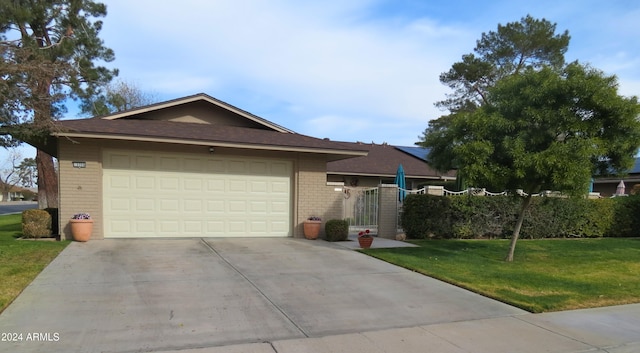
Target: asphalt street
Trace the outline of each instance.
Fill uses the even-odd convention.
[[[20,213],[25,210],[28,209],[38,208],[38,203],[35,201],[13,201],[11,202],[0,202],[0,215],[3,215],[15,213]]]

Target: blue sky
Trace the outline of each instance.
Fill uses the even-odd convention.
[[[525,1],[348,0],[303,1],[293,0],[104,0],[108,12],[101,35],[106,45],[115,51],[116,60],[108,65],[120,68],[120,78],[156,95],[160,101],[203,92],[302,134],[335,140],[413,145],[430,120],[444,114],[433,105],[450,92],[437,78],[464,54],[471,53],[482,33],[495,30],[499,24],[517,21],[528,14],[557,23],[557,32],[568,30],[572,38],[566,57],[568,61],[580,60],[619,78],[621,95],[640,95],[640,1],[587,1]],[[35,155],[32,149],[23,149],[24,158]],[[77,118],[76,110],[71,107],[67,118]]]

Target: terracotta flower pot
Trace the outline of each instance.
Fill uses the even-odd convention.
[[[306,220],[308,221],[304,221],[303,228],[304,226],[304,232],[305,238],[312,240],[317,239],[320,233],[321,221]]]
[[[359,244],[361,248],[365,248],[366,249],[371,247],[373,241],[373,237],[365,237],[361,236],[363,237],[358,237]]]
[[[88,241],[90,238],[92,233],[93,219],[70,219],[70,225],[72,236],[75,241],[84,242]]]

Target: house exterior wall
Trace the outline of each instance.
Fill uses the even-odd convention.
[[[394,184],[379,184],[378,201],[378,236],[384,238],[395,239],[398,228],[398,186]]]
[[[343,219],[343,200],[341,183],[335,183],[327,182],[326,165],[326,160],[323,156],[301,155],[298,160],[297,181],[298,186],[296,199],[297,211],[297,217],[295,222],[294,237],[299,238],[304,237],[303,228],[303,222],[313,215],[322,219],[321,238],[324,234],[324,225],[328,219]]]
[[[94,221],[92,239],[103,239],[102,206],[102,155],[100,146],[93,143],[84,143],[76,144],[66,139],[60,139],[59,144],[59,214],[61,239],[71,239],[69,220],[75,213],[89,213]],[[73,168],[72,161],[79,161],[86,162],[86,168]]]
[[[102,158],[104,149],[119,149],[182,153],[209,153],[209,146],[196,146],[141,142],[118,141],[76,138],[73,142],[66,139],[59,139],[59,187],[60,195],[59,214],[61,239],[71,239],[69,220],[74,214],[82,212],[90,213],[94,222],[92,239],[104,239],[103,208],[103,171]],[[324,156],[306,153],[259,151],[246,149],[215,148],[215,153],[222,155],[273,158],[289,160],[293,162],[291,216],[293,237],[303,237],[303,222],[310,216],[322,217],[323,225],[322,232],[324,232],[324,224],[328,219],[342,219],[342,193],[339,185],[326,182],[326,160]],[[72,161],[86,162],[86,168],[73,168]]]

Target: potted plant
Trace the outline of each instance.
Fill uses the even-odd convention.
[[[368,229],[364,231],[360,231],[358,234],[358,240],[360,247],[366,249],[371,247],[373,241],[373,237],[371,235],[369,230]]]
[[[320,231],[321,223],[321,218],[319,217],[311,216],[305,221],[304,222],[303,226],[305,238],[312,240],[317,239],[319,235]]]
[[[79,213],[72,216],[70,223],[71,232],[72,236],[75,241],[85,242],[89,240],[92,232],[93,221],[88,213]]]

